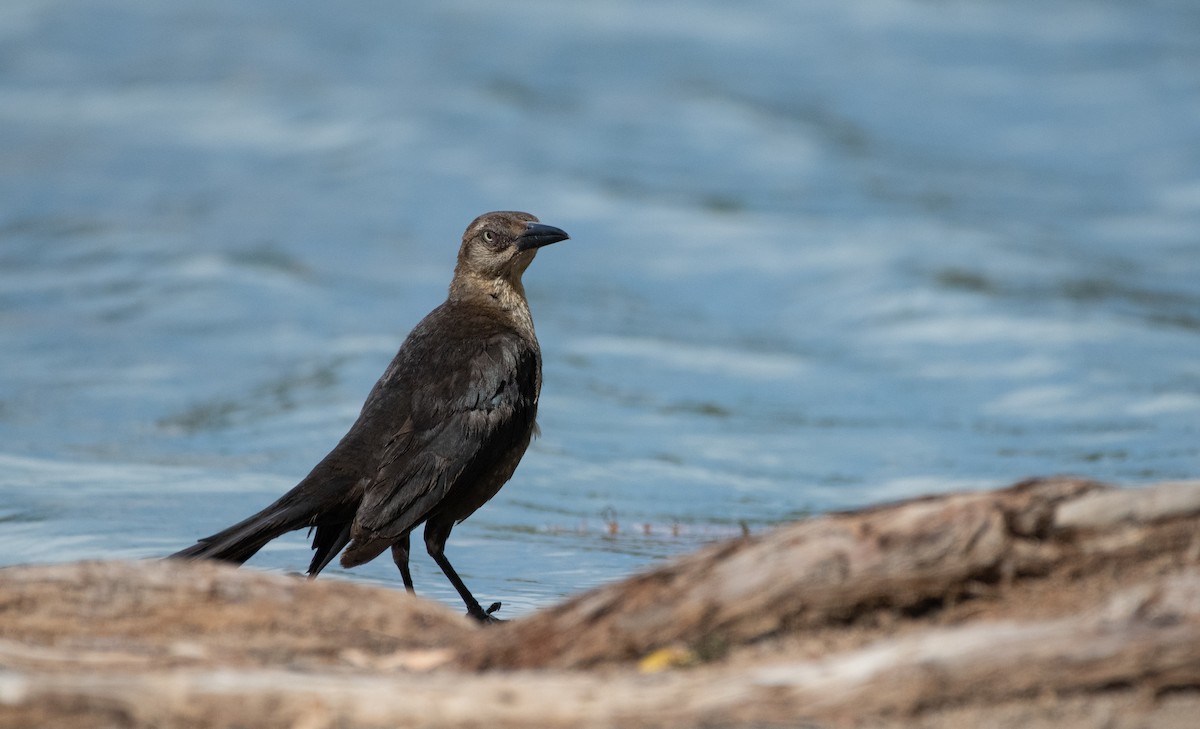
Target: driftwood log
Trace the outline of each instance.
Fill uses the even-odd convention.
[[[1121,490],[1078,479],[1045,479],[991,492],[951,494],[807,520],[697,551],[627,580],[596,589],[520,620],[481,629],[447,608],[394,591],[333,580],[309,581],[212,564],[160,561],[11,567],[0,570],[0,727],[20,727],[530,727],[915,726],[926,727],[1196,727],[1200,721],[1200,481]]]

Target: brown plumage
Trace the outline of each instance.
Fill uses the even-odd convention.
[[[475,219],[464,234],[448,298],[415,327],[368,396],[358,418],[334,449],[295,487],[262,511],[171,556],[245,562],[269,541],[289,531],[311,526],[315,553],[307,573],[315,577],[340,551],[342,566],[351,567],[368,562],[390,547],[407,590],[414,589],[408,564],[410,533],[423,522],[426,549],[456,588],[473,617],[487,622],[499,603],[484,611],[462,582],[443,552],[452,528],[493,497],[513,473],[536,430],[535,420],[541,383],[541,357],[521,279],[539,247],[569,238],[561,229],[540,224],[534,216],[518,212],[492,212]]]

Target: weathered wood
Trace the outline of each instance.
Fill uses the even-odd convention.
[[[1166,482],[1144,490],[1115,490],[1098,492],[1063,503],[1056,511],[1053,524],[1059,529],[1099,529],[1110,528],[1122,524],[1146,524],[1161,520],[1183,518],[1200,514],[1200,489],[1195,481],[1187,482]]]
[[[88,562],[0,569],[0,659],[12,655],[18,645],[51,661],[73,661],[75,656],[101,664],[110,661],[136,665],[265,665],[284,662],[295,667],[341,664],[347,651],[376,655],[435,649],[446,654],[469,643],[474,625],[439,605],[396,591],[330,579],[316,580],[237,569],[222,563],[155,560],[142,562]]]
[[[878,608],[905,609],[933,600],[956,599],[974,581],[989,581],[1007,573],[1046,569],[1045,561],[1059,560],[1064,549],[1041,549],[1054,518],[1056,505],[1101,489],[1095,482],[1063,479],[1023,483],[999,492],[956,494],[821,518],[785,526],[758,537],[717,545],[625,582],[599,588],[493,634],[487,651],[477,653],[472,665],[516,667],[580,667],[606,661],[634,659],[663,646],[681,642],[692,644],[739,644],[781,631],[856,619],[865,610]]]
[[[1200,706],[1200,482],[1117,491],[1085,480],[1030,481],[1001,491],[940,496],[819,518],[701,550],[620,583],[599,588],[521,620],[482,630],[446,608],[393,591],[330,580],[306,580],[200,563],[86,563],[0,569],[0,726],[113,727],[561,727],[835,726],[1192,727]]]

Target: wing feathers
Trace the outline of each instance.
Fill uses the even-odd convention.
[[[450,500],[457,498],[472,502],[471,489],[493,487],[492,481],[506,480],[529,439],[534,425],[540,379],[540,359],[536,348],[511,331],[500,331],[481,342],[443,343],[438,356],[423,363],[423,370],[438,373],[431,377],[417,379],[424,385],[410,392],[408,416],[403,426],[388,439],[375,476],[367,487],[351,531],[352,541],[341,559],[344,566],[353,566],[373,558]],[[473,356],[466,356],[465,347],[475,347]]]

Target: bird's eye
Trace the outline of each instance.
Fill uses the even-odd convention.
[[[484,240],[489,243],[493,242],[494,234],[490,231],[484,231],[483,236]]]

